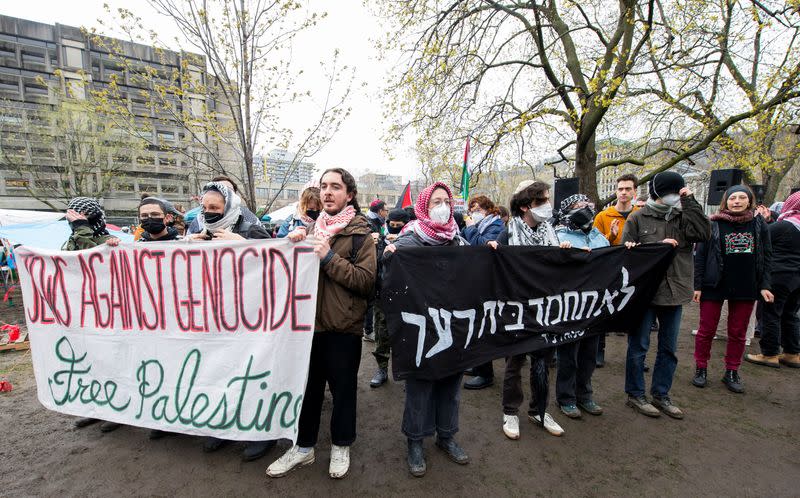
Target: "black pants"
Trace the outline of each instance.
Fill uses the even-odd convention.
[[[301,447],[314,447],[317,442],[326,383],[329,387],[332,395],[332,412],[330,424],[331,440],[335,446],[349,446],[356,440],[357,376],[360,364],[362,341],[360,336],[349,333],[315,332],[311,352],[309,374],[300,417],[297,444]]]
[[[592,390],[591,379],[596,366],[599,336],[593,335],[577,341],[559,346],[557,356],[558,360],[556,382],[556,398],[559,405],[574,405],[578,402],[587,402],[592,400]]]
[[[540,400],[547,401],[549,389],[548,365],[553,356],[554,348],[550,348],[529,353],[507,357],[502,396],[503,411],[505,415],[517,415],[524,399],[521,378],[521,371],[527,356],[530,356],[531,361],[530,376],[531,396],[528,413],[532,416],[538,414],[537,405]]]
[[[368,300],[367,305],[367,309],[365,314],[364,333],[367,334],[373,334],[373,323],[374,319],[373,314],[374,305],[377,300],[373,294]]]
[[[791,354],[800,353],[800,319],[798,319],[798,310],[800,306],[800,273],[772,273],[772,292],[774,296],[774,303],[764,303],[762,313],[760,348],[763,354],[767,356],[774,356],[779,354],[782,346],[784,353]]]
[[[473,371],[474,375],[490,379],[494,378],[492,362],[490,361],[488,362],[474,367]]]
[[[373,354],[378,364],[379,368],[388,369],[388,365],[391,353],[391,347],[385,315],[380,305],[380,301],[376,301],[374,308],[374,320],[373,329],[375,333],[376,348]]]

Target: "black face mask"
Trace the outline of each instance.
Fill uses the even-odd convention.
[[[317,219],[320,214],[320,210],[307,209],[305,213],[308,217],[314,220],[318,220]]]
[[[588,234],[592,230],[594,215],[593,210],[587,206],[568,212],[568,219],[573,226]]]
[[[144,230],[153,235],[158,234],[165,230],[166,226],[163,219],[149,218],[141,221],[141,226]]]
[[[395,226],[389,225],[387,226],[389,234],[399,234],[400,232],[403,228],[403,226]]]
[[[206,223],[210,223],[211,224],[215,223],[219,221],[223,218],[223,214],[221,213],[212,213],[204,212],[204,218]]]

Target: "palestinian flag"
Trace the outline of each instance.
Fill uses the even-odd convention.
[[[462,199],[464,200],[465,206],[468,201],[469,195],[469,188],[470,174],[468,168],[469,163],[470,147],[470,137],[468,136],[467,138],[464,155],[461,180],[460,184],[461,190]]]
[[[394,209],[402,209],[414,205],[411,197],[410,188],[410,181],[406,184]]]

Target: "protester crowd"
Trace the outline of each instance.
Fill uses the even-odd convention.
[[[318,184],[303,190],[295,213],[274,234],[298,243],[309,236],[320,265],[315,330],[296,444],[268,466],[269,477],[282,477],[295,468],[314,463],[326,386],[332,396],[330,477],[343,478],[350,468],[349,450],[357,435],[357,382],[363,338],[375,342],[376,372],[368,384],[377,389],[389,380],[390,340],[381,298],[383,269],[395,254],[410,247],[499,246],[549,246],[563,250],[591,251],[602,247],[660,243],[672,245],[676,253],[640,323],[631,324],[627,333],[624,386],[628,406],[645,416],[683,418],[685,413],[671,397],[678,362],[676,351],[684,304],[699,302],[700,316],[695,343],[693,385],[701,389],[709,384],[710,352],[725,301],[728,308],[725,366],[714,373],[732,393],[744,393],[745,384],[740,373],[742,361],[773,368],[800,366],[800,191],[769,209],[758,204],[752,191],[745,185],[732,186],[725,192],[717,213],[708,218],[679,173],[669,171],[656,174],[649,182],[647,199],[637,199],[638,178],[627,173],[617,180],[616,202],[598,213],[586,194],[572,195],[553,207],[551,186],[541,181],[521,181],[506,207],[481,194],[467,201],[465,213],[455,210],[452,192],[446,184],[437,181],[420,192],[413,209],[389,209],[380,199],[371,203],[365,215],[358,204],[355,178],[343,168],[325,170]],[[519,409],[525,398],[521,381],[526,362],[529,369],[528,419],[555,437],[566,432],[556,417],[602,416],[604,409],[593,396],[592,379],[595,368],[604,366],[604,336],[592,335],[574,342],[505,358],[498,423],[507,438],[520,439]],[[422,477],[426,472],[424,438],[435,437],[435,445],[459,465],[469,463],[468,453],[457,441],[461,388],[479,390],[494,385],[494,365],[490,362],[464,372],[433,381],[413,379],[405,380],[405,406],[400,430],[407,439],[407,461],[410,474]],[[220,176],[205,186],[201,195],[202,211],[183,233],[179,215],[166,200],[146,195],[138,207],[139,243],[187,239],[192,241],[266,239],[272,236],[242,202],[234,182]],[[93,198],[75,198],[66,212],[73,232],[62,248],[70,251],[120,243],[107,232],[103,210]],[[761,353],[745,355],[746,334],[755,309]],[[263,457],[276,443],[270,441],[247,443],[242,457],[247,461]],[[120,424],[83,418],[74,422],[78,428],[101,422],[100,431],[114,431]],[[656,339],[649,393],[645,376],[653,331]],[[215,452],[227,441],[205,437],[202,449]],[[555,365],[555,409],[550,412],[550,369]],[[151,431],[150,438],[165,437],[164,431]]]

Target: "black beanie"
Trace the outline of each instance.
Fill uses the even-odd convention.
[[[681,189],[685,187],[685,182],[682,176],[675,172],[667,171],[656,174],[649,182],[649,194],[652,199],[657,199],[669,194],[677,194]]]
[[[389,213],[387,217],[387,221],[399,221],[405,223],[410,222],[408,213],[403,209],[392,209]]]

